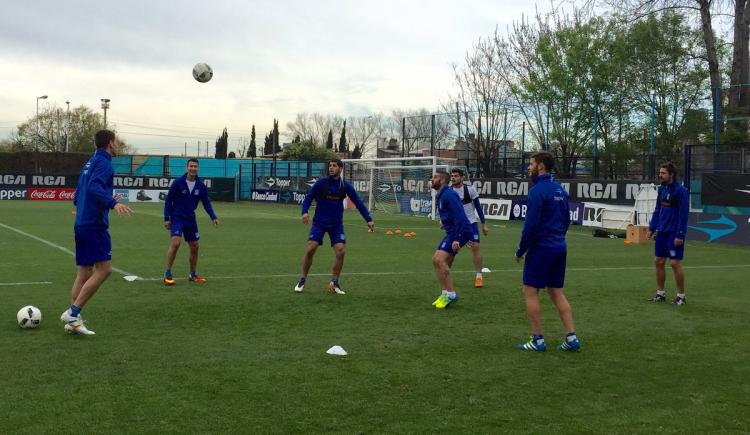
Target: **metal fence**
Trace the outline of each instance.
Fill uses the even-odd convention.
[[[710,173],[745,174],[750,173],[750,143],[743,144],[691,145],[685,147],[685,183],[690,192],[692,208],[704,208],[701,199],[703,174]]]

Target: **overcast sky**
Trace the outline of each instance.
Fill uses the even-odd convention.
[[[223,127],[228,127],[232,151],[239,136],[249,136],[250,126],[255,123],[260,142],[277,117],[282,131],[298,112],[318,112],[343,116],[360,116],[397,109],[436,109],[453,89],[452,63],[461,63],[467,50],[480,37],[492,34],[496,26],[503,32],[514,21],[536,13],[534,0],[476,0],[469,2],[434,0],[324,1],[266,0],[230,1],[90,1],[3,1],[0,25],[0,71],[4,72],[0,92],[0,139],[8,136],[16,125],[35,114],[37,96],[49,95],[39,103],[64,107],[67,99],[73,106],[84,105],[100,111],[100,98],[111,98],[108,119],[140,153],[182,153],[185,141],[194,149],[198,140],[214,142]],[[214,70],[214,79],[206,84],[197,83],[190,73],[195,62],[207,62]],[[549,10],[548,1],[538,1],[540,10]]]

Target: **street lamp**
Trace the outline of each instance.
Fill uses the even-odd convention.
[[[650,133],[649,156],[649,177],[653,177],[655,172],[655,99],[656,93],[655,89],[650,91],[651,113],[651,126]]]
[[[69,143],[70,121],[70,113],[69,109],[70,105],[70,101],[68,100],[66,101],[67,109],[67,113],[66,111],[67,119],[66,125],[65,146],[65,152],[67,153],[69,150]]]
[[[47,99],[49,95],[43,95],[36,98],[36,108],[37,128],[37,136],[39,136],[40,125],[39,118],[39,100],[42,99]]]
[[[110,105],[110,99],[106,98],[102,98],[101,101],[101,108],[103,109],[104,113],[104,127],[106,130],[107,126],[107,109],[109,109]]]

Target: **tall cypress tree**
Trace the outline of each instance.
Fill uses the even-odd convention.
[[[215,159],[227,159],[228,139],[228,135],[226,126],[223,131],[221,136],[217,139],[215,149]]]
[[[272,154],[273,146],[272,131],[271,134],[265,136],[264,141],[263,155],[270,155]]]
[[[346,135],[346,121],[344,121],[342,130],[339,142],[338,152],[341,153],[346,153],[348,149]]]
[[[252,125],[251,135],[251,139],[249,147],[247,151],[247,157],[254,158],[257,156],[256,143],[256,136],[255,127],[256,126]]]

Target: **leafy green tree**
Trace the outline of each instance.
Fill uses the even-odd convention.
[[[328,134],[326,142],[326,149],[332,150],[333,148],[333,138],[332,129],[330,129]]]
[[[359,145],[355,145],[355,147],[353,151],[352,150],[351,158],[354,159],[360,159],[362,156],[362,154],[360,150],[360,146]]]
[[[287,147],[281,154],[281,159],[286,160],[315,161],[322,161],[331,159],[336,157],[332,150],[325,148],[316,147],[314,143],[310,140],[303,140],[298,142],[294,142]]]
[[[66,109],[53,105],[40,110],[39,116],[34,116],[18,125],[15,133],[8,139],[3,141],[0,147],[8,151],[39,151],[43,152],[56,151],[66,151],[66,137],[67,139],[67,152],[91,152],[95,151],[94,137],[96,132],[103,128],[103,120],[102,116],[83,105],[70,110],[69,115]],[[120,154],[133,154],[133,147],[118,136],[119,146]],[[110,129],[116,132],[116,126],[109,125]]]

